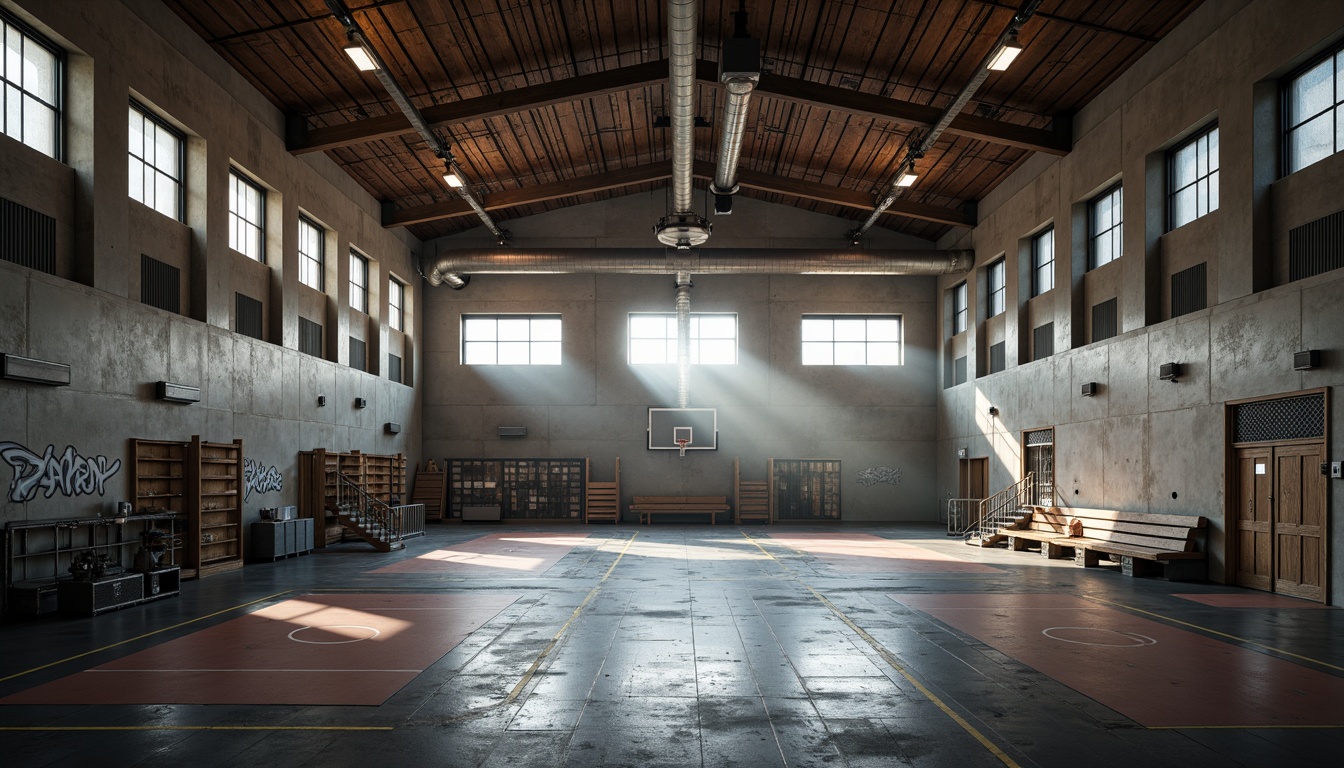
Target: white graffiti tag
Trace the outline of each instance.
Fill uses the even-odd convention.
[[[91,495],[104,495],[104,483],[119,471],[121,464],[120,460],[109,462],[106,456],[85,457],[78,454],[72,446],[68,446],[60,456],[56,456],[54,445],[49,445],[41,456],[14,442],[0,442],[0,458],[13,468],[14,477],[9,487],[8,499],[13,502],[25,502],[33,499],[40,489],[47,499],[58,493],[68,496]]]
[[[857,481],[864,486],[870,486],[879,483],[884,483],[892,485],[900,485],[902,477],[902,470],[898,468],[882,467],[871,467],[861,471],[858,475]]]
[[[253,491],[261,493],[283,490],[283,477],[276,466],[267,467],[254,459],[244,458],[245,501]]]

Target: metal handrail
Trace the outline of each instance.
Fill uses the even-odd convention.
[[[338,513],[350,518],[363,529],[367,535],[381,542],[391,544],[398,541],[402,538],[400,529],[401,515],[394,515],[391,506],[373,497],[358,484],[342,473],[336,472],[337,483],[336,506]]]
[[[978,524],[978,536],[982,541],[999,533],[1000,528],[1014,518],[1022,507],[1030,503],[1033,486],[1034,473],[1029,472],[1018,482],[982,501]]]
[[[946,499],[946,510],[947,536],[964,536],[974,528],[978,526],[982,499]]]

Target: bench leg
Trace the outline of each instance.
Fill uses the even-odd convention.
[[[1023,551],[1027,550],[1027,542],[1028,540],[1010,535],[1007,539],[1010,551]]]
[[[1207,581],[1207,562],[1203,560],[1171,560],[1163,564],[1165,578],[1170,581]]]
[[[1156,575],[1161,568],[1157,562],[1121,555],[1121,570],[1122,574],[1132,577]]]
[[[1063,550],[1068,547],[1053,542],[1043,541],[1041,544],[1041,552],[1042,556],[1048,559],[1061,559],[1065,557]]]
[[[1099,563],[1099,553],[1081,546],[1075,548],[1074,560],[1076,565],[1083,567],[1096,567]]]

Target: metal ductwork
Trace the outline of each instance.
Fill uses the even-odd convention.
[[[432,285],[446,284],[456,289],[464,288],[471,274],[637,274],[660,275],[694,274],[937,275],[966,273],[974,263],[974,252],[966,250],[827,250],[721,249],[671,253],[661,248],[604,249],[557,248],[526,250],[461,250],[423,256],[421,271]]]
[[[660,220],[654,229],[658,240],[666,245],[680,249],[696,248],[709,238],[710,223],[692,211],[694,151],[693,147],[696,50],[698,19],[697,0],[668,0],[668,39],[670,70],[669,79],[672,175],[670,210],[667,216]]]
[[[677,349],[678,383],[677,397],[678,407],[683,408],[689,407],[690,338],[690,290],[692,286],[691,275],[686,272],[676,272],[676,292],[675,305],[677,325]]]
[[[998,37],[988,53],[978,65],[975,73],[956,95],[952,103],[947,106],[932,127],[920,137],[917,143],[913,141],[884,194],[862,225],[848,233],[848,238],[853,244],[874,225],[878,219],[907,188],[898,184],[907,171],[913,171],[915,161],[924,156],[979,89],[991,71],[989,66],[1009,38],[1014,38],[1021,27],[1035,12],[1041,0],[1024,0],[1008,26]]]
[[[746,29],[747,14],[744,0],[735,14],[735,36],[725,40],[721,51],[719,79],[726,91],[717,167],[710,191],[714,196],[714,212],[717,216],[730,214],[732,210],[732,197],[738,191],[737,172],[751,94],[760,80],[760,40],[748,36]]]

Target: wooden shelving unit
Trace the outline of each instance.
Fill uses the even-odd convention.
[[[242,493],[243,486],[243,440],[237,439],[230,443],[212,443],[202,441],[199,436],[192,436],[187,467],[187,510],[191,520],[188,533],[186,563],[201,577],[240,568],[243,564]]]
[[[771,521],[769,480],[751,481],[741,479],[740,458],[734,458],[733,466],[734,480],[734,523],[739,524],[744,521],[763,521],[767,523]]]
[[[613,481],[592,481],[591,460],[585,460],[587,482],[586,486],[584,524],[595,521],[609,521],[619,525],[620,517],[620,457],[615,459],[614,477]]]
[[[174,514],[186,521],[187,466],[189,443],[184,441],[131,439],[131,492],[134,514],[148,516]],[[162,566],[181,566],[181,578],[194,578],[194,568],[185,568],[185,545],[180,524],[158,522],[153,525],[165,532],[168,547],[161,559]]]
[[[582,519],[584,512],[584,496],[587,469],[585,459],[448,459],[449,509],[454,518],[461,518],[463,507],[480,506],[499,506],[502,518],[523,519]]]
[[[406,496],[406,460],[403,454],[387,455],[367,454],[356,451],[342,453],[320,449],[299,452],[299,517],[315,520],[315,546],[321,547],[342,541],[345,535],[333,511],[337,498],[337,473],[345,475],[376,499],[390,505],[403,503]]]
[[[841,515],[841,461],[834,459],[768,459],[768,472],[770,479],[770,518],[774,521],[840,520]]]

